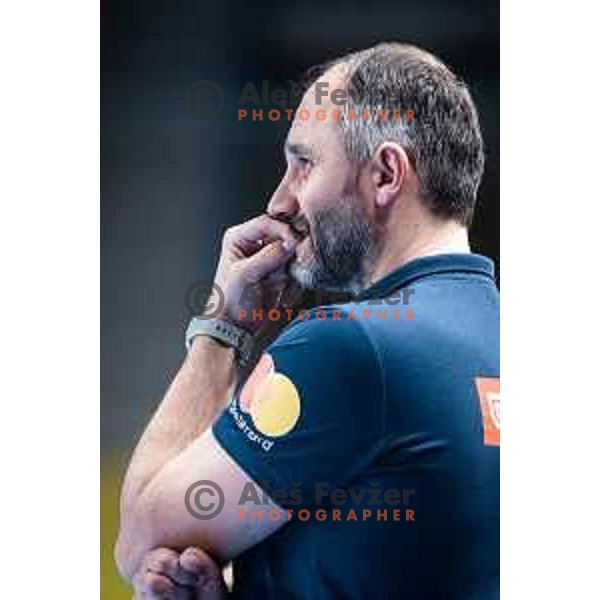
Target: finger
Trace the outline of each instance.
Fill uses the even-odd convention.
[[[136,598],[139,597],[145,600],[164,600],[171,599],[176,586],[169,578],[163,575],[149,571],[145,571],[135,582]]]
[[[175,582],[170,578],[165,575],[146,570],[144,574],[139,576],[135,583],[136,594],[133,600],[195,600],[196,596],[197,582],[192,586],[181,585]]]
[[[262,215],[247,222],[232,228],[226,232],[226,240],[245,252],[254,253],[263,246],[269,244],[278,240],[292,243],[298,239],[298,235],[290,225],[274,219],[266,215]]]
[[[310,226],[307,218],[303,215],[298,214],[294,215],[278,214],[269,214],[267,215],[276,220],[289,224],[300,238],[304,238],[309,234]]]
[[[212,558],[200,549],[193,547],[189,547],[179,556],[179,563],[182,569],[195,576],[206,576],[221,577],[221,570]]]
[[[192,547],[185,550],[180,557],[180,565],[188,571],[197,575],[198,580],[195,599],[198,600],[219,600],[226,597],[227,590],[220,567],[211,559],[211,557],[197,548]]]
[[[278,241],[269,244],[251,257],[246,260],[245,268],[246,270],[248,283],[257,283],[274,271],[286,264],[293,255],[296,246],[298,242],[294,240],[283,242]]]
[[[148,554],[144,566],[149,571],[166,576],[171,579],[174,583],[184,585],[193,585],[195,581],[194,575],[189,573],[181,567],[179,560],[179,553],[167,548],[159,548]]]

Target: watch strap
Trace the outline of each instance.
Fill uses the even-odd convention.
[[[254,345],[254,341],[253,336],[242,328],[227,321],[216,319],[208,319],[196,316],[191,319],[186,332],[186,345],[188,352],[194,338],[200,335],[211,337],[227,346],[233,348],[236,352],[237,359],[241,366],[246,366],[250,361]]]

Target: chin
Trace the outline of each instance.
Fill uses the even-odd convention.
[[[353,291],[351,287],[344,285],[333,277],[327,276],[318,263],[313,259],[310,264],[302,263],[297,260],[292,263],[289,268],[289,272],[292,278],[305,290],[310,291],[332,292],[333,293]]]
[[[303,288],[309,290],[315,289],[317,284],[315,274],[315,270],[310,266],[303,264],[297,259],[290,265],[289,272],[292,278]]]
[[[289,272],[292,278],[303,288],[307,290],[314,290],[318,285],[318,266],[314,255],[312,251],[312,244],[308,235],[299,245],[296,251],[296,255],[289,266]]]

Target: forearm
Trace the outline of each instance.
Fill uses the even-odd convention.
[[[165,464],[181,452],[209,426],[225,405],[233,388],[235,373],[234,355],[232,350],[221,345],[210,337],[200,336],[195,339],[183,364],[160,405],[147,427],[134,452],[123,486],[122,500],[125,504],[129,498],[137,496]]]
[[[127,563],[128,549],[135,538],[143,536],[144,532],[136,531],[136,513],[142,509],[139,504],[142,500],[144,491],[167,464],[178,456],[209,427],[225,406],[233,389],[235,374],[234,354],[232,350],[205,336],[200,336],[195,339],[182,366],[146,429],[135,450],[126,475],[121,496],[121,525],[117,553],[122,563]]]

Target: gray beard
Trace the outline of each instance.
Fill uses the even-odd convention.
[[[359,293],[366,285],[367,270],[377,254],[378,246],[375,226],[368,221],[359,199],[353,194],[344,194],[336,206],[316,212],[311,227],[311,235],[313,255],[309,265],[303,265],[294,260],[290,267],[290,274],[305,289],[326,291]]]

